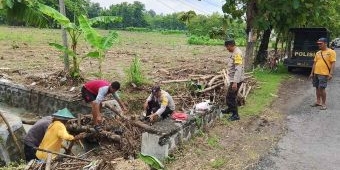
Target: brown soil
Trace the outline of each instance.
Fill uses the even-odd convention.
[[[168,169],[245,169],[251,167],[277,140],[284,128],[283,120],[285,116],[276,107],[280,103],[274,103],[272,107],[267,109],[261,116],[252,118],[242,117],[240,121],[231,123],[223,120],[219,121],[207,132],[186,144],[174,154],[177,161],[173,161],[167,165]],[[122,37],[121,42],[108,51],[103,67],[104,78],[110,81],[117,80],[124,82],[125,76],[124,70],[128,67],[133,57],[137,55],[141,58],[142,66],[146,76],[151,80],[150,85],[163,80],[176,79],[184,79],[190,74],[210,74],[215,73],[223,69],[226,52],[222,46],[193,46],[187,45],[185,36],[172,35],[166,36],[158,34],[119,32]],[[20,41],[4,40],[0,41],[0,78],[5,78],[17,83],[22,84],[51,93],[55,93],[69,97],[73,97],[79,94],[81,84],[74,84],[62,74],[63,66],[62,61],[58,56],[62,55],[47,44],[50,40],[61,42],[59,38],[46,39],[42,38],[31,43],[24,40]],[[135,90],[130,88],[122,89],[123,99],[129,108],[129,113],[133,113],[140,109],[151,85]],[[96,79],[95,74],[98,66],[95,60],[86,59],[80,66],[85,80]],[[7,28],[1,27],[1,29],[11,34],[19,32],[23,35],[33,33],[44,36],[48,34],[60,37],[60,30],[53,30],[49,33],[41,32],[34,29],[14,28]],[[167,90],[178,93],[180,89],[186,88],[182,85],[166,86]],[[90,47],[84,46],[79,46],[79,53],[87,52]],[[180,105],[191,109],[191,103]],[[285,98],[285,93],[278,96]],[[76,89],[70,91],[72,87]]]

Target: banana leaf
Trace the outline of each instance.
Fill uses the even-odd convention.
[[[155,169],[160,170],[164,169],[164,165],[156,158],[152,156],[140,153],[138,157],[140,157],[138,158],[144,161],[144,162],[150,166]]]
[[[52,46],[61,51],[68,54],[70,56],[75,56],[75,53],[71,50],[62,45],[55,43],[49,43],[50,46]]]
[[[101,42],[105,41],[103,37],[91,27],[90,23],[87,18],[83,15],[80,15],[78,18],[79,23],[80,27],[84,34],[86,41],[90,43],[93,46],[99,49],[103,49],[99,46],[101,46]]]
[[[90,52],[85,56],[87,56],[91,58],[100,58],[100,53],[97,51],[93,51],[95,52]]]
[[[74,29],[76,28],[75,24],[71,23],[69,19],[56,10],[46,5],[38,3],[38,10],[44,14],[54,19],[55,20],[62,26],[66,29]]]
[[[101,43],[100,45],[100,49],[105,50],[106,50],[110,49],[115,41],[117,40],[118,36],[117,32],[113,31],[112,30],[108,36],[103,38]]]

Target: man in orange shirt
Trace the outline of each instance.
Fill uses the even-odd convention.
[[[39,146],[39,149],[43,149],[55,152],[60,152],[62,145],[63,140],[69,140],[69,141],[73,140],[77,140],[83,138],[85,134],[83,133],[80,134],[74,137],[74,136],[68,133],[64,124],[70,119],[75,118],[70,111],[66,108],[60,110],[52,115],[53,119],[51,124],[49,125],[42,141]],[[39,150],[36,153],[36,157],[41,160],[46,160],[47,158],[47,153]],[[56,155],[52,155],[52,159],[56,157]]]
[[[336,55],[335,51],[327,47],[327,42],[328,42],[326,38],[320,38],[317,42],[318,45],[320,50],[317,52],[314,58],[314,62],[311,73],[309,77],[314,79],[313,80],[313,85],[316,89],[316,95],[317,99],[315,103],[310,106],[315,107],[320,106],[321,111],[322,110],[326,110],[327,109],[326,104],[326,93],[327,81],[331,80],[332,78],[333,73],[336,59]]]

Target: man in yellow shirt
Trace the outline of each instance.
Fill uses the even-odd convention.
[[[314,62],[310,76],[310,78],[313,78],[313,85],[316,89],[316,95],[317,99],[315,103],[310,106],[314,107],[320,106],[321,111],[322,110],[326,110],[327,109],[326,104],[326,93],[327,81],[332,79],[336,58],[336,54],[335,51],[327,47],[327,39],[325,38],[320,38],[317,42],[318,45],[320,50],[317,52],[314,58]]]
[[[80,134],[76,136],[71,135],[68,133],[64,124],[70,119],[75,118],[70,111],[66,108],[60,110],[52,115],[53,119],[51,124],[49,125],[42,141],[40,145],[39,144],[39,149],[43,149],[55,152],[60,152],[62,145],[63,140],[69,140],[69,141],[73,140],[77,140],[82,138],[84,134]],[[36,153],[36,157],[41,160],[46,160],[47,158],[47,153],[38,150]],[[56,155],[52,155],[52,159],[56,157]]]

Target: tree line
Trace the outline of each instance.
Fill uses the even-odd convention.
[[[109,6],[109,8],[102,8],[99,3],[94,3],[89,0],[64,0],[66,8],[66,16],[73,22],[77,22],[76,19],[78,15],[85,15],[89,18],[92,18],[100,16],[117,16],[122,18],[122,22],[108,23],[99,23],[94,25],[94,27],[105,29],[127,29],[132,27],[141,28],[145,28],[151,30],[177,30],[188,31],[189,35],[206,36],[210,36],[210,38],[224,38],[225,30],[227,30],[227,36],[240,37],[245,35],[244,23],[242,20],[234,21],[226,21],[223,15],[216,13],[209,15],[203,15],[197,14],[193,11],[176,12],[169,14],[158,14],[153,10],[146,10],[144,4],[137,1],[130,3],[125,2]],[[44,18],[35,16],[33,10],[25,14],[21,9],[23,9],[26,1],[8,0],[0,0],[1,3],[13,2],[13,8],[3,8],[0,12],[0,24],[3,24],[15,26],[36,26],[53,28],[57,28],[60,26],[51,18],[48,23],[38,22]],[[51,7],[57,10],[59,9],[58,1],[52,0],[37,0],[38,2]],[[22,13],[22,15],[18,15],[18,13]],[[29,20],[33,17],[33,21]]]
[[[266,61],[266,57],[265,53],[269,47],[270,41],[274,39],[274,49],[282,48],[289,49],[289,28],[298,27],[326,27],[331,33],[332,38],[340,36],[340,4],[340,0],[265,0],[226,0],[222,8],[224,15],[219,14],[203,15],[197,14],[193,11],[179,12],[168,14],[157,14],[152,10],[146,10],[143,3],[136,1],[132,3],[123,2],[119,4],[111,5],[108,9],[100,7],[99,3],[94,3],[88,0],[65,0],[66,10],[66,15],[71,21],[76,23],[77,16],[82,15],[92,18],[99,16],[114,16],[122,18],[121,22],[102,22],[92,25],[95,27],[105,29],[118,29],[141,28],[152,30],[181,30],[186,31],[189,35],[202,36],[215,39],[224,39],[228,37],[245,41],[246,47],[246,63],[253,63],[257,65]],[[58,10],[58,2],[54,0],[0,0],[0,24],[34,26],[57,28],[59,25],[51,18],[48,23],[42,21],[47,18],[35,15],[36,11],[25,8],[25,3],[33,3],[37,1]]]

